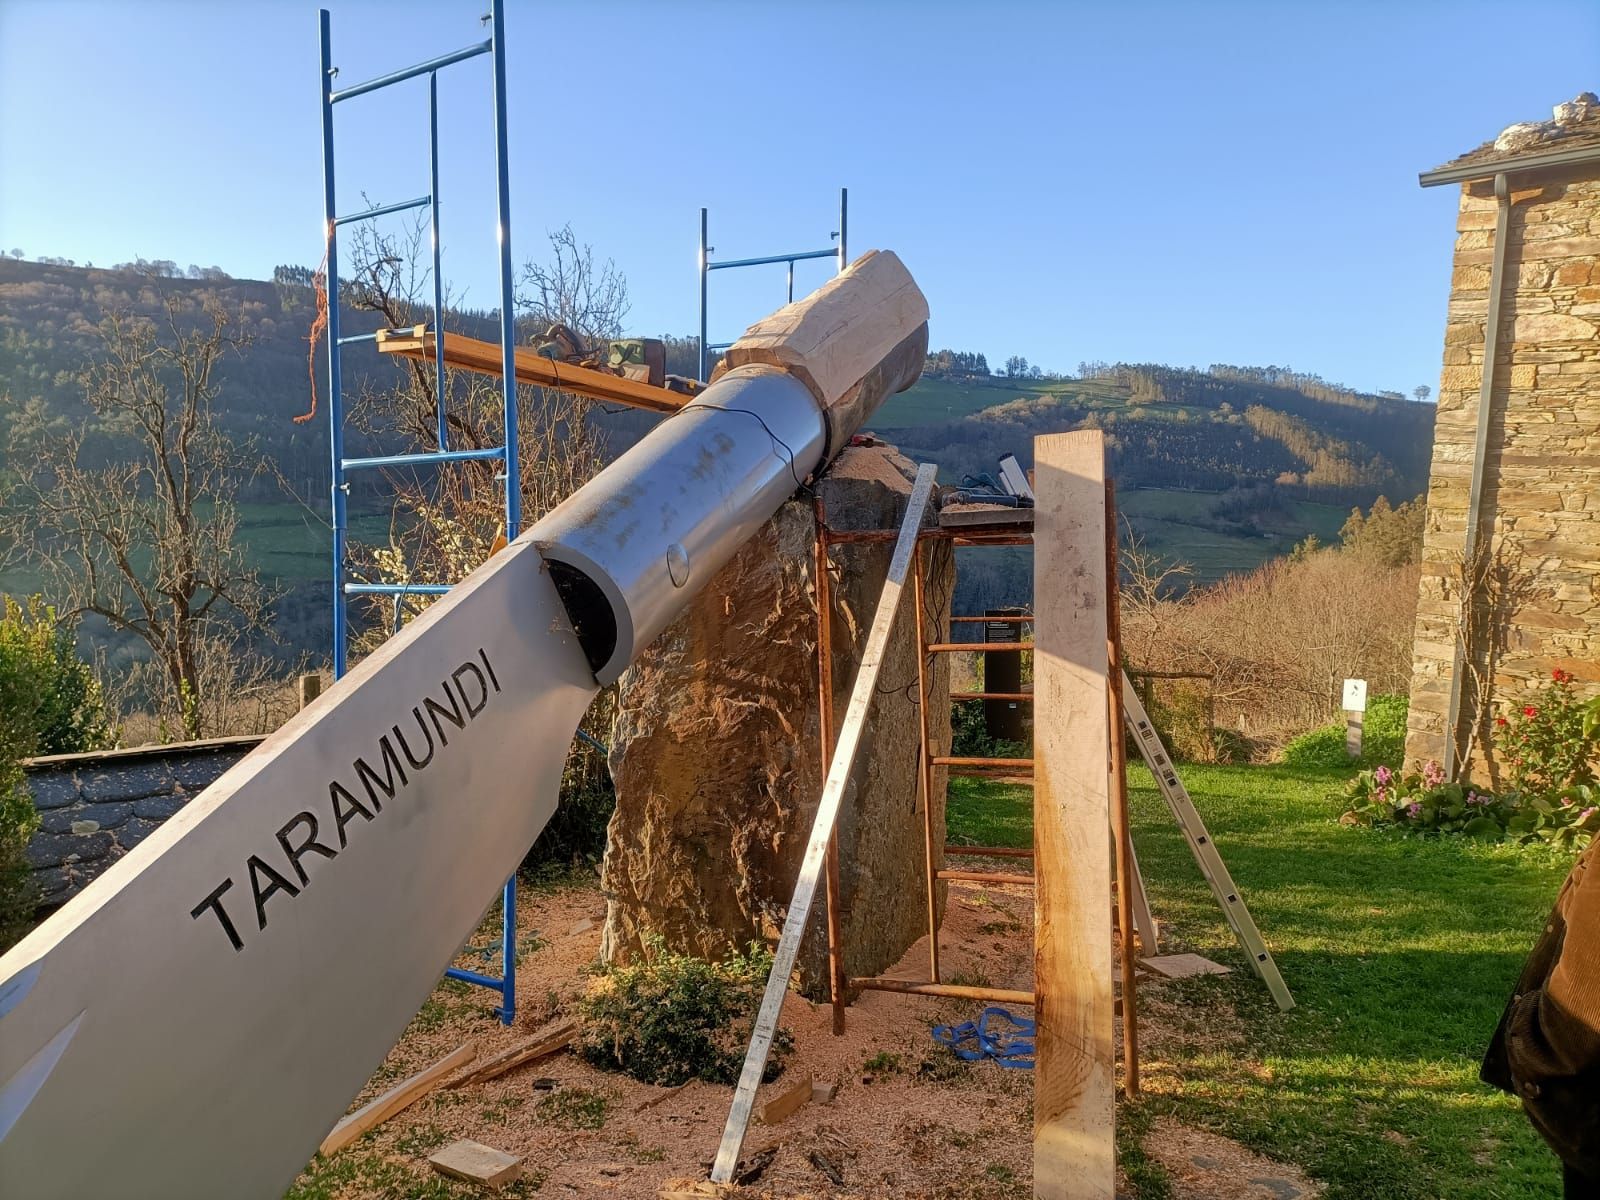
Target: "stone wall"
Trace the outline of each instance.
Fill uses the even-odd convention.
[[[40,826],[25,852],[44,909],[59,906],[141,841],[259,743],[260,737],[238,737],[127,750],[41,757],[24,762],[25,782],[40,816]]]
[[[821,790],[813,506],[808,498],[787,503],[623,678],[610,762],[619,802],[609,830],[602,882],[609,902],[602,952],[612,961],[626,959],[654,932],[675,949],[715,958],[755,940],[775,941],[785,917]],[[845,795],[839,830],[846,972],[856,976],[880,973],[926,932],[923,818],[917,783],[919,731],[916,640],[910,586],[906,588],[851,783]],[[817,484],[832,529],[894,529],[902,518],[915,467],[885,446],[847,449]],[[837,729],[893,551],[890,542],[835,547],[831,623]],[[800,960],[801,986],[814,998],[826,994],[826,945],[820,896]],[[925,544],[928,604],[944,629],[953,575],[948,544]],[[941,860],[944,834],[944,770],[935,779],[933,820]],[[939,704],[932,724],[937,753],[949,753],[949,705]],[[948,694],[948,656],[934,656],[933,695]]]
[[[1479,640],[1474,666],[1493,680],[1493,702],[1473,718],[1469,693],[1462,709],[1478,730],[1471,767],[1476,778],[1499,781],[1502,765],[1483,753],[1483,731],[1498,711],[1548,681],[1554,668],[1571,672],[1591,691],[1600,690],[1600,334],[1600,180],[1592,163],[1584,171],[1513,177],[1504,288],[1485,472],[1482,531],[1500,564],[1495,629]],[[1456,583],[1464,542],[1483,364],[1496,206],[1490,183],[1464,185],[1460,201],[1424,545],[1406,754],[1408,762],[1444,758],[1445,724],[1461,590]]]

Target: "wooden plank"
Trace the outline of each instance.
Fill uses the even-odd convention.
[[[884,346],[898,346],[928,322],[928,304],[906,268],[892,251],[869,251],[816,291],[753,324],[725,351],[723,363],[728,370],[753,363],[780,367],[805,382],[825,409],[836,405],[884,361]]]
[[[1113,952],[1105,902],[1111,890],[1107,590],[1103,436],[1098,430],[1036,437],[1035,642],[1035,778],[1036,922],[1035,989],[1038,1026],[1035,1076],[1034,1196],[1051,1200],[1113,1200],[1115,1192],[1114,1105]]]
[[[515,1181],[521,1177],[522,1159],[470,1139],[462,1139],[429,1156],[429,1162],[436,1172],[451,1178],[496,1188]]]
[[[814,1080],[809,1074],[791,1087],[762,1106],[759,1116],[763,1124],[771,1126],[779,1124],[811,1100],[813,1095]]]
[[[567,1047],[578,1036],[579,1026],[576,1022],[559,1022],[546,1027],[529,1039],[486,1059],[458,1078],[451,1080],[448,1086],[454,1088],[485,1082],[498,1077],[524,1065],[549,1056]]]
[[[1119,688],[1108,681],[1121,679],[1120,567],[1114,482],[1108,479],[1105,484],[1106,568],[1107,587],[1108,727],[1111,748],[1110,765],[1112,828],[1116,868],[1118,945],[1123,1021],[1123,1091],[1125,1098],[1136,1098],[1139,1091],[1139,1070],[1134,900],[1135,879],[1127,785],[1127,763]]]
[[[851,693],[784,925],[774,955],[774,962],[754,1025],[750,1043],[711,1174],[712,1181],[724,1183],[732,1180],[800,945],[816,892],[828,844],[858,751],[909,569],[921,522],[931,496],[936,473],[934,465],[925,464],[919,468]]]
[[[868,990],[886,991],[915,995],[925,995],[1001,1004],[1033,1005],[1035,993],[1021,990],[949,984],[887,977],[861,977],[851,979],[851,985]]]
[[[319,1153],[325,1156],[337,1152],[438,1087],[449,1074],[474,1059],[476,1055],[476,1045],[470,1042],[458,1048],[423,1071],[403,1081],[339,1122],[319,1146]]]
[[[1229,968],[1193,953],[1184,953],[1171,955],[1146,957],[1140,963],[1150,972],[1165,979],[1181,979],[1204,975],[1230,974]]]
[[[528,347],[516,347],[514,354],[514,370],[518,384],[555,388],[599,400],[620,403],[658,413],[675,413],[693,397],[602,371],[557,362]],[[499,377],[503,374],[503,358],[500,344],[446,332],[444,336],[444,359],[448,367]],[[379,352],[432,362],[435,354],[433,333],[421,324],[408,330],[378,330],[375,343]]]

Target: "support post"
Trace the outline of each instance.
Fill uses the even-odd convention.
[[[321,694],[321,675],[314,673],[307,673],[297,677],[297,687],[298,709],[304,709],[316,699]]]
[[[1123,1050],[1123,1090],[1126,1098],[1137,1097],[1139,1089],[1134,901],[1138,878],[1133,856],[1127,785],[1124,719],[1117,682],[1121,677],[1119,565],[1114,484],[1108,478],[1105,488],[1108,653],[1108,713],[1111,747],[1112,825],[1115,848],[1119,957],[1121,978]]]
[[[1034,1196],[1054,1200],[1113,1200],[1115,1188],[1112,948],[1105,906],[1110,887],[1109,706],[1104,443],[1099,430],[1036,437],[1035,598],[1036,602],[1035,691],[1036,1004],[1038,1019],[1034,1130]]]
[[[833,746],[833,694],[831,628],[831,582],[825,505],[819,497],[815,502],[816,546],[815,554],[818,660],[819,742],[821,769],[825,776],[829,768]],[[826,922],[828,942],[829,991],[832,1010],[832,1031],[836,1037],[845,1033],[846,1020],[842,938],[841,890],[837,828],[829,836],[825,873]]]
[[[930,978],[935,985],[941,981],[939,950],[937,899],[937,859],[935,847],[933,812],[933,752],[929,706],[929,666],[925,626],[924,558],[922,544],[919,540],[913,562],[915,634],[917,653],[918,709],[920,725],[919,739],[918,788],[923,806]]]

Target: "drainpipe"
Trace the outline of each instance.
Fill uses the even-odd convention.
[[[1505,171],[1494,174],[1494,191],[1497,207],[1474,452],[1463,552],[1470,573],[1478,547],[1494,383],[1497,364],[1510,205],[1509,187]],[[1469,587],[1460,598],[1464,623],[1455,640],[1446,723],[1446,741],[1443,766],[1447,778],[1453,779],[1466,764],[1457,761],[1467,647],[1465,630],[1471,626],[1470,608],[1475,599]]]

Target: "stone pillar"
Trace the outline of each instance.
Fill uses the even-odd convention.
[[[814,516],[809,497],[789,501],[626,674],[621,683],[610,765],[618,796],[602,870],[608,905],[602,952],[609,961],[623,961],[653,932],[674,948],[713,959],[754,940],[773,941],[781,929],[820,793]],[[839,826],[845,967],[850,976],[880,973],[926,932],[922,810],[917,785],[919,726],[914,610],[907,586]],[[894,529],[903,516],[915,468],[890,447],[849,448],[816,485],[834,530]],[[886,576],[891,542],[835,547],[831,637],[835,668],[836,722],[843,719],[856,664]],[[819,902],[799,960],[802,988],[815,999],[827,995],[825,915]],[[925,584],[930,612],[944,630],[953,577],[948,545],[927,543]],[[949,752],[948,656],[937,656],[932,677],[935,753]],[[943,849],[944,773],[935,780],[934,835]]]

